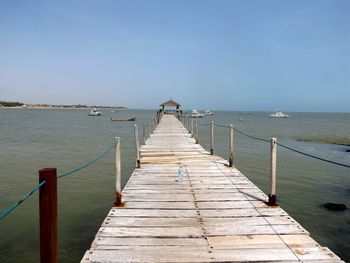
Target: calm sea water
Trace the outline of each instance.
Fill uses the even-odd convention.
[[[38,183],[37,170],[44,167],[57,167],[60,172],[73,168],[91,159],[109,147],[114,141],[114,136],[120,136],[122,140],[122,172],[124,185],[133,171],[135,154],[132,122],[110,122],[111,117],[119,118],[136,116],[140,128],[145,123],[147,128],[149,121],[154,115],[156,111],[136,110],[123,110],[115,113],[104,109],[102,117],[87,117],[88,110],[42,110],[0,109],[0,212],[16,201]],[[292,216],[304,226],[319,243],[330,248],[345,260],[350,262],[350,211],[330,212],[321,205],[328,202],[344,203],[350,208],[350,169],[344,168],[315,160],[278,148],[277,185],[278,203]],[[99,227],[113,203],[114,195],[114,157],[113,152],[95,164],[73,175],[60,179],[58,184],[59,194],[59,261],[64,263],[79,262],[85,251],[90,245]],[[292,113],[290,118],[282,120],[268,118],[269,113],[253,112],[249,115],[236,112],[217,112],[214,116],[199,120],[204,123],[213,120],[218,123],[233,123],[235,127],[249,134],[264,138],[277,137],[280,142],[310,153],[340,162],[350,163],[350,154],[344,151],[350,147],[320,143],[297,142],[296,136],[350,137],[350,114],[310,113]],[[38,192],[0,223],[0,263],[26,262],[39,262],[38,201]],[[235,133],[235,164],[246,176],[267,193],[269,181],[269,144],[253,140]],[[224,157],[228,157],[228,130],[215,127],[215,153]],[[200,143],[208,150],[209,134],[209,126],[200,126]]]

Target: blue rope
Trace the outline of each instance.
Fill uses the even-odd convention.
[[[349,164],[345,164],[341,163],[326,159],[310,154],[300,151],[290,147],[277,142],[278,145],[284,148],[289,150],[306,156],[322,161],[333,164],[341,166],[348,168],[350,168],[350,166]]]
[[[88,162],[83,164],[78,167],[73,169],[59,174],[58,177],[59,178],[61,178],[68,175],[72,174],[81,170],[91,165],[96,162],[102,158],[107,154],[114,148],[115,148],[115,144],[111,145],[106,151],[101,154],[94,159]]]
[[[19,201],[8,208],[0,214],[0,220],[2,220],[10,213],[25,201],[34,193],[43,186],[46,182],[46,179],[39,184],[34,187],[31,191],[23,196]]]

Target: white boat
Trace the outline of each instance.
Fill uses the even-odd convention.
[[[286,118],[290,116],[283,113],[280,111],[277,112],[268,116],[271,118]]]
[[[89,112],[88,116],[100,116],[103,114],[100,112],[96,110],[98,109],[95,108],[93,109],[91,109],[90,114]]]
[[[192,111],[191,117],[194,118],[203,118],[205,114],[199,112],[195,109],[193,110]]]
[[[214,113],[209,110],[205,110],[205,115],[214,115]]]

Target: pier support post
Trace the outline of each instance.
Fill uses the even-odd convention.
[[[199,138],[198,123],[196,119],[195,124],[195,138],[197,145],[199,142]]]
[[[187,127],[189,134],[191,132],[190,129],[190,119],[188,116],[187,121]]]
[[[136,123],[134,126],[135,139],[136,149],[136,167],[139,168],[140,168],[140,150],[139,143],[138,128]]]
[[[271,172],[270,191],[268,203],[269,206],[276,206],[276,164],[277,146],[277,139],[275,138],[271,138]]]
[[[39,193],[39,206],[40,228],[40,263],[57,263],[57,252],[58,248],[57,241],[57,168],[45,168],[40,170],[39,171],[39,183],[46,181],[46,183],[40,188]]]
[[[233,124],[230,124],[229,127],[229,167],[232,167],[233,165],[234,149],[234,135]]]
[[[115,154],[115,166],[116,180],[116,184],[115,199],[114,206],[119,207],[122,205],[121,184],[121,162],[120,143],[120,138],[118,137],[116,137]]]
[[[153,133],[156,127],[155,122],[155,121],[156,120],[152,119],[152,131]]]
[[[210,154],[213,155],[214,153],[214,123],[215,122],[211,121],[210,126]]]

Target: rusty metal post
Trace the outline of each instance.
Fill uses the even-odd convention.
[[[277,139],[275,138],[271,138],[271,175],[270,188],[270,192],[269,196],[268,205],[272,206],[276,206],[276,164],[277,146]]]
[[[116,184],[115,199],[114,206],[119,207],[122,205],[121,185],[121,161],[120,142],[120,138],[118,137],[116,137],[115,154],[115,166],[116,180]]]
[[[58,249],[57,236],[57,168],[45,168],[40,170],[39,171],[39,183],[46,181],[46,183],[40,188],[39,193],[39,206],[40,228],[40,263],[57,263],[57,253]]]
[[[214,151],[214,123],[215,122],[211,121],[210,126],[210,154],[213,155]]]
[[[229,167],[232,167],[233,165],[234,149],[234,133],[233,126],[231,123],[229,126]]]
[[[137,124],[134,124],[135,141],[136,145],[136,167],[139,168],[140,168],[140,153],[139,140],[138,131]]]
[[[199,141],[199,137],[198,124],[197,120],[196,119],[195,124],[195,136],[196,142],[198,145]]]

